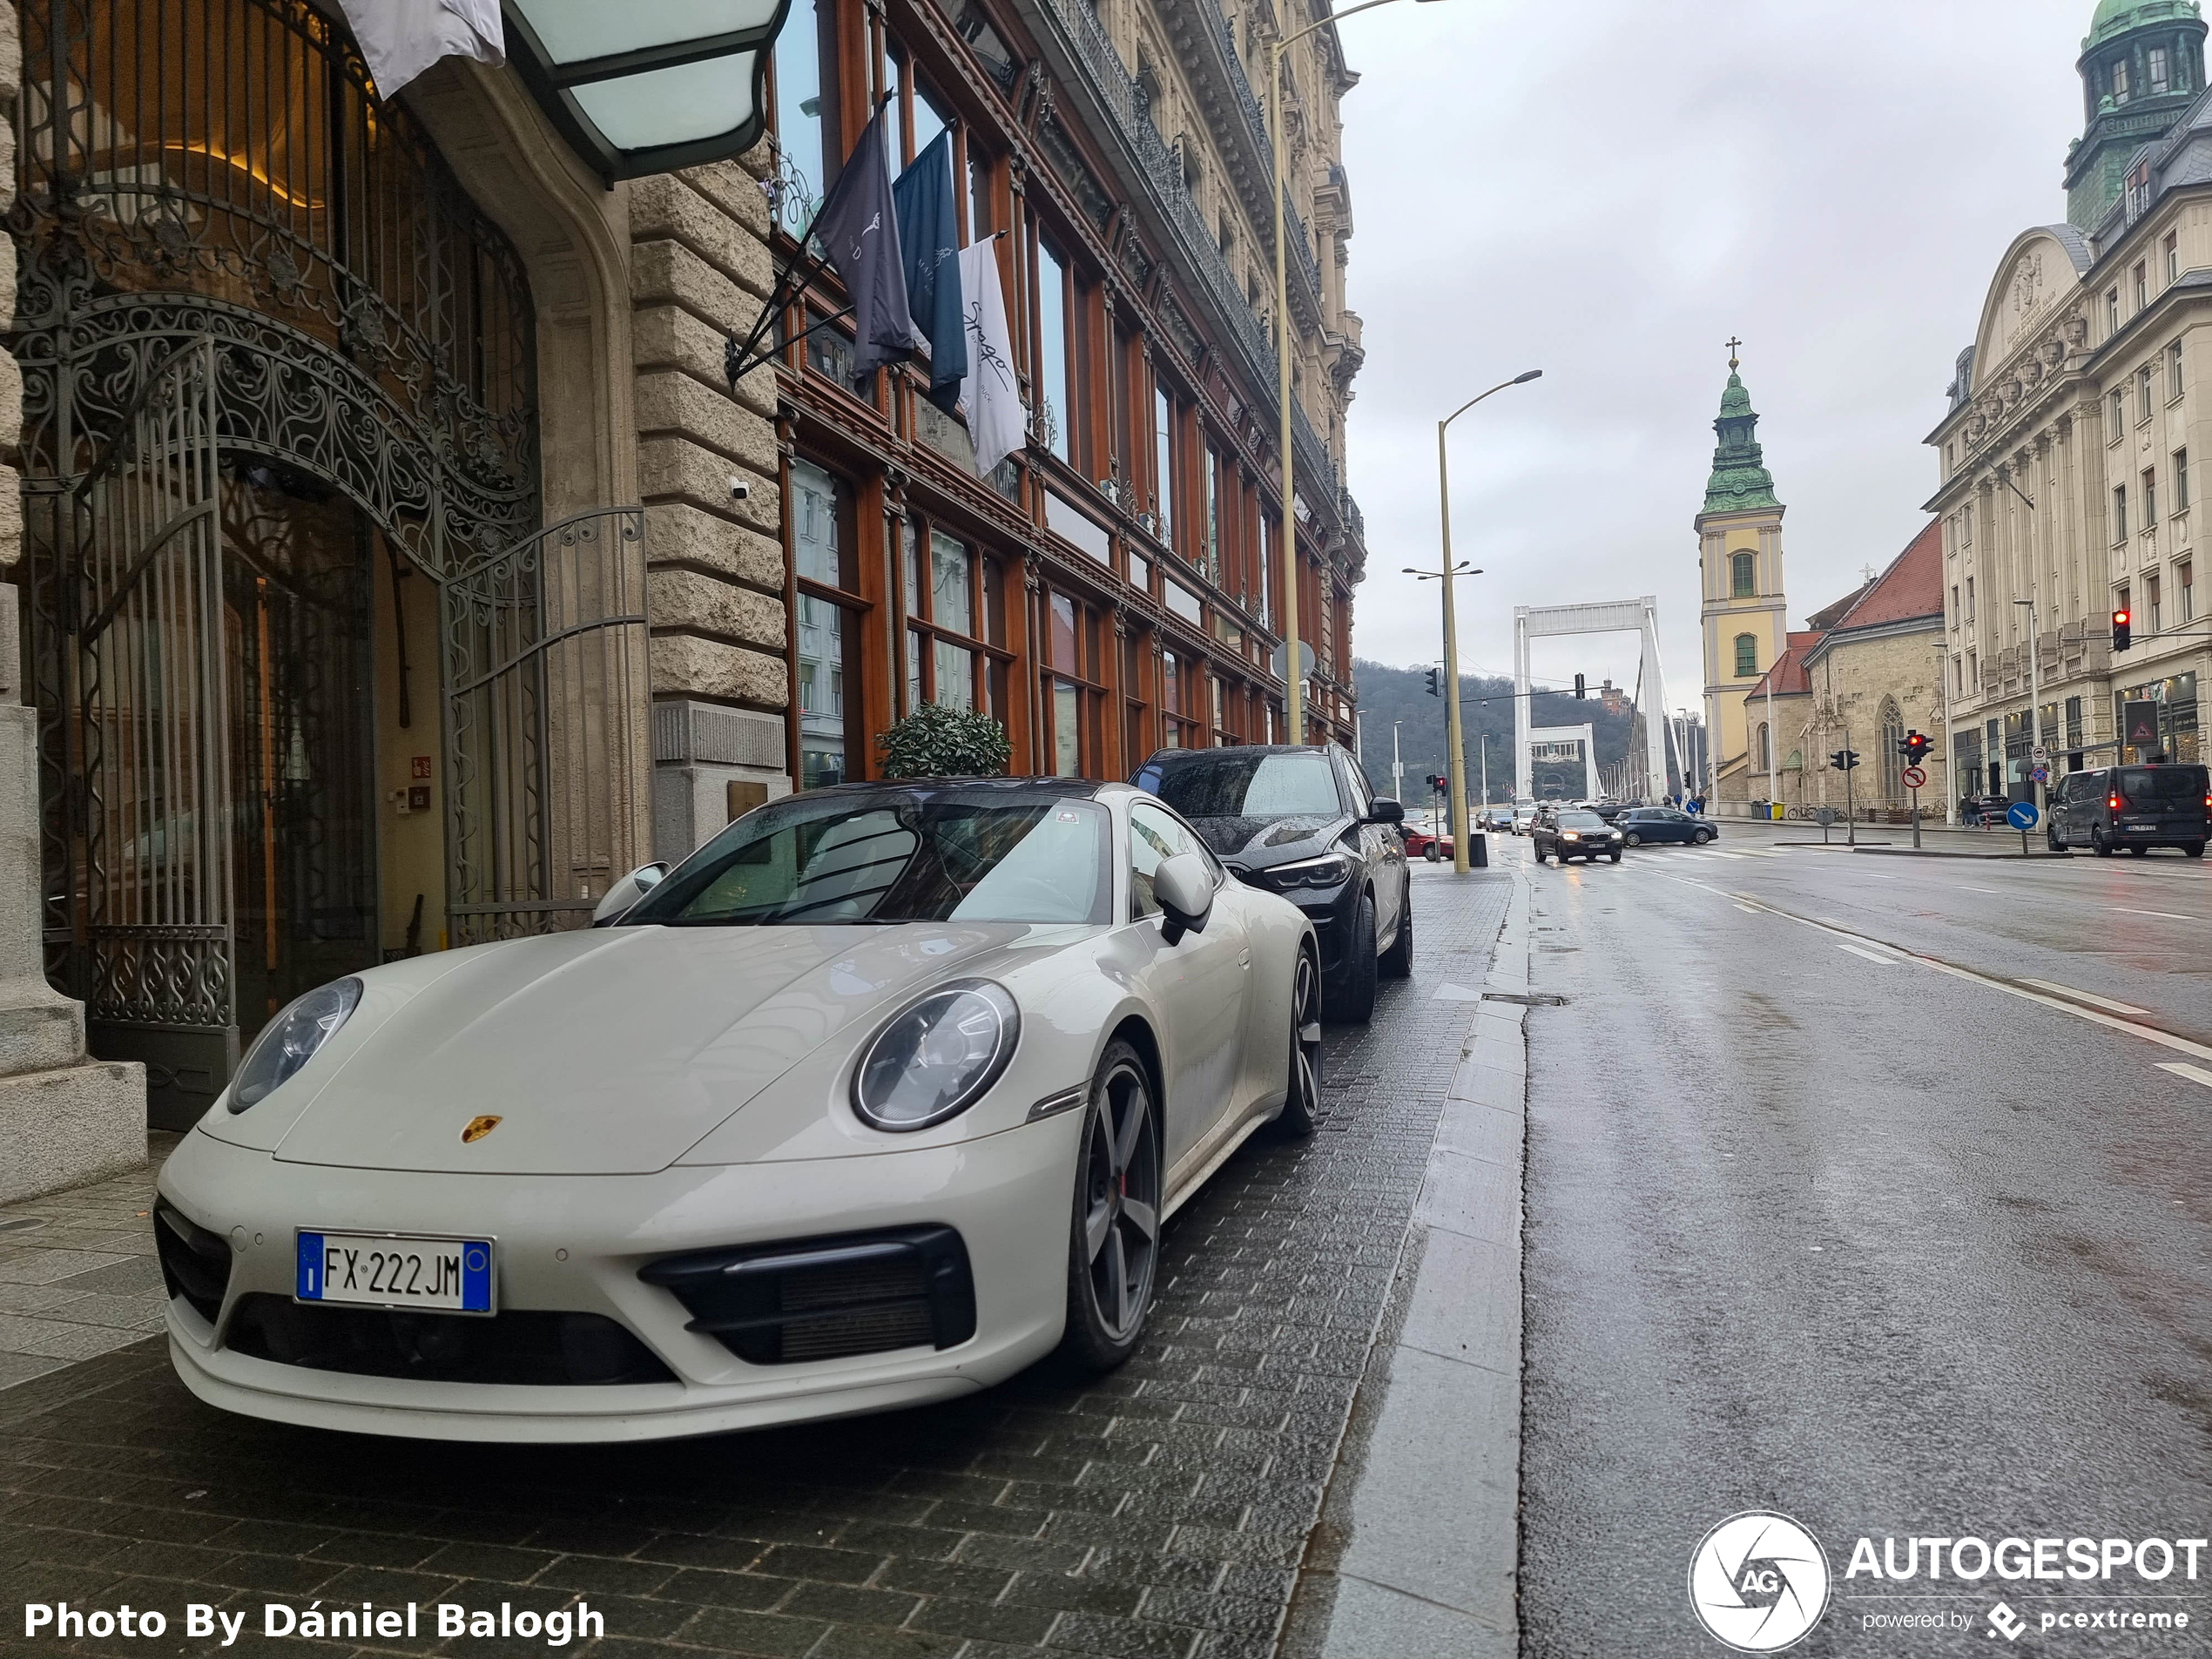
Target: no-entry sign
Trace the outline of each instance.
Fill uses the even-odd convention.
[[[1917,765],[1908,765],[1902,770],[1902,780],[1906,786],[1916,790],[1925,786],[1926,775],[1925,769]]]

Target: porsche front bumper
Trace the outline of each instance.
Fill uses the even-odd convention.
[[[185,1136],[158,1178],[160,1195],[194,1225],[228,1239],[233,1255],[219,1315],[212,1324],[181,1298],[170,1301],[166,1320],[172,1359],[184,1383],[209,1404],[251,1416],[333,1430],[465,1440],[615,1441],[695,1435],[894,1408],[962,1395],[1001,1380],[1050,1352],[1062,1331],[1074,1165],[1082,1113],[1065,1113],[974,1141],[869,1155],[718,1167],[675,1167],[644,1176],[524,1177],[369,1170],[289,1163],[196,1133]],[[617,1321],[653,1352],[674,1379],[617,1385],[529,1385],[362,1374],[260,1359],[226,1345],[241,1297],[292,1298],[300,1231],[485,1237],[496,1242],[498,1309],[587,1314]],[[688,1312],[670,1290],[640,1280],[639,1269],[674,1255],[860,1231],[929,1225],[953,1227],[965,1246],[974,1287],[975,1334],[961,1343],[772,1365],[748,1364],[713,1335],[688,1330]]]

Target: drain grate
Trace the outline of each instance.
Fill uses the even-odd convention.
[[[1482,1001],[1507,1002],[1528,1007],[1554,1007],[1566,1005],[1569,1000],[1566,996],[1552,994],[1515,994],[1487,992],[1482,994]]]

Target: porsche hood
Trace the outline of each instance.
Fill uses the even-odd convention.
[[[864,1027],[933,980],[1031,931],[1022,925],[951,924],[860,927],[621,927],[556,935],[473,950],[387,1014],[318,1086],[306,1073],[253,1110],[295,1113],[274,1149],[282,1162],[387,1170],[530,1175],[650,1173],[666,1167],[800,1059],[857,1024]],[[467,1143],[462,1131],[484,1116],[500,1121]]]

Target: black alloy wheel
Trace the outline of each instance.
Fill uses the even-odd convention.
[[[1152,1303],[1159,1254],[1163,1181],[1161,1143],[1150,1076],[1133,1047],[1118,1040],[1107,1048],[1095,1079],[1077,1159],[1069,1272],[1067,1320],[1060,1352],[1076,1365],[1091,1371],[1108,1371],[1124,1362],[1137,1345]]]
[[[2065,851],[2065,845],[2054,824],[2047,828],[2047,843],[2049,850],[2054,853]]]
[[[1622,849],[1614,849],[1608,853],[1609,861],[1618,864],[1622,861]]]
[[[1322,1063],[1321,982],[1318,966],[1310,950],[1300,948],[1292,987],[1286,1094],[1284,1108],[1274,1121],[1277,1130],[1286,1137],[1301,1138],[1312,1134],[1318,1121]]]
[[[1356,902],[1343,967],[1329,1001],[1328,1016],[1337,1022],[1365,1024],[1371,1020],[1375,1005],[1379,967],[1376,950],[1376,915],[1372,895],[1363,889]]]
[[[2197,841],[2184,844],[2182,849],[2185,856],[2191,859],[2202,859],[2205,853],[2206,843],[2202,841]]]
[[[2149,849],[2148,846],[2143,844],[2134,844],[2129,846],[2128,849],[2131,856],[2139,857],[2146,856]]]
[[[2091,833],[2091,846],[2097,857],[2111,857],[2115,848],[2103,835],[2100,829],[2093,827]]]
[[[1413,967],[1413,917],[1410,901],[1410,883],[1401,901],[1400,917],[1397,934],[1391,948],[1382,956],[1379,962],[1379,973],[1382,977],[1393,980],[1404,980],[1410,977]]]

